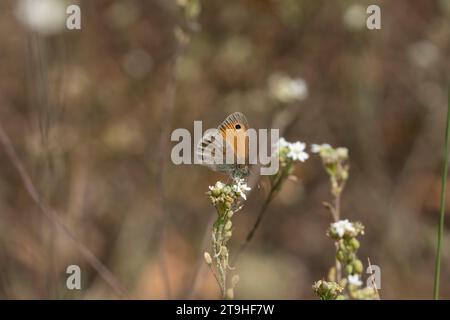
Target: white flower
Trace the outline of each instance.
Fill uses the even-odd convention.
[[[290,143],[286,141],[282,136],[274,145],[274,148],[275,152],[279,152],[280,149],[285,147],[289,147],[290,145]]]
[[[349,275],[348,278],[349,284],[351,284],[359,287],[360,286],[362,285],[362,282],[359,275],[357,274],[353,274],[355,275]]]
[[[333,231],[341,238],[343,237],[345,233],[355,233],[356,231],[352,223],[347,219],[343,220],[341,220],[337,222],[331,224],[331,230]]]
[[[238,179],[240,180],[236,180],[232,187],[233,191],[243,198],[245,200],[246,200],[246,196],[245,192],[251,190],[251,188],[247,186],[244,179]]]
[[[16,16],[20,22],[33,31],[45,36],[55,34],[63,30],[65,26],[66,14],[66,7],[63,1],[57,0],[22,0],[18,2],[16,9]]]
[[[307,144],[299,142],[295,142],[290,144],[289,149],[290,149],[287,155],[290,158],[295,161],[297,160],[303,162],[309,158],[309,155],[304,151]]]
[[[348,149],[343,147],[340,147],[336,149],[336,155],[340,158],[344,159],[348,158]]]
[[[279,155],[279,152],[281,148],[288,148],[287,157],[290,158],[295,161],[299,161],[303,162],[309,158],[309,155],[304,151],[306,147],[306,144],[299,141],[295,142],[296,143],[291,143],[287,141],[282,137],[274,144],[274,155]]]
[[[322,151],[320,150],[331,148],[331,145],[327,144],[312,144],[311,147],[311,152],[314,153],[319,153]]]
[[[273,73],[269,78],[268,82],[269,88],[269,92],[272,97],[277,100],[284,103],[288,103],[296,100],[300,101],[305,99],[308,95],[308,88],[307,84],[305,80],[301,78],[293,78],[283,73]]]
[[[209,190],[213,191],[214,190],[222,190],[225,186],[225,184],[220,181],[217,181],[215,185],[213,186],[209,186]]]

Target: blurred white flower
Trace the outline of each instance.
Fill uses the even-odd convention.
[[[269,88],[269,92],[272,98],[279,101],[279,102],[286,103],[292,102],[296,100],[299,101],[306,99],[308,95],[308,88],[307,84],[305,80],[301,78],[293,78],[283,73],[273,73],[269,78],[268,82]]]
[[[358,287],[362,285],[362,282],[359,275],[357,274],[353,274],[355,275],[349,275],[348,278],[349,284],[351,284],[355,286],[359,286]]]
[[[285,147],[289,147],[290,145],[290,143],[286,141],[282,136],[274,145],[276,151],[277,151],[281,148]]]
[[[416,65],[420,67],[425,68],[429,67],[436,62],[439,58],[439,51],[438,47],[429,41],[425,40],[414,43],[408,49],[408,54],[411,61]]]
[[[331,148],[331,145],[327,144],[320,144],[322,145],[316,144],[312,144],[311,147],[311,152],[314,153],[320,153],[322,149],[327,149]]]
[[[286,156],[290,157],[290,158],[295,161],[299,161],[303,162],[309,158],[309,155],[304,151],[306,147],[306,143],[296,142],[290,145],[290,149]]]
[[[354,4],[350,6],[349,6],[344,13],[343,18],[343,20],[345,27],[351,31],[357,31],[363,29],[366,25],[366,19],[367,19],[365,7],[359,4]]]
[[[251,188],[247,186],[244,179],[240,179],[236,181],[235,182],[232,187],[233,191],[235,192],[241,197],[245,200],[246,200],[246,196],[245,192],[251,190]]]
[[[64,1],[58,0],[20,0],[17,4],[15,13],[19,21],[31,30],[45,36],[52,35],[60,32],[65,28],[66,14],[66,6]]]
[[[345,233],[354,233],[357,231],[356,230],[351,222],[350,223],[348,219],[344,219],[346,220],[341,220],[337,222],[331,224],[331,228],[332,232],[336,233],[338,236],[342,238],[343,237]]]

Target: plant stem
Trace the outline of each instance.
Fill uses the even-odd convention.
[[[335,222],[339,221],[340,217],[340,200],[341,194],[342,193],[338,192],[335,197],[334,206],[334,218]],[[336,277],[338,284],[341,280],[342,278],[342,266],[340,262],[336,258],[335,268],[336,266]],[[338,243],[336,241],[336,252],[338,251],[339,247]]]
[[[449,89],[447,119],[445,138],[444,155],[444,163],[442,177],[442,182],[440,200],[440,214],[437,237],[437,250],[435,264],[434,291],[434,299],[437,300],[439,299],[440,271],[441,261],[441,257],[442,241],[444,224],[445,208],[445,204],[446,186],[448,171],[449,154],[450,136],[450,87]]]

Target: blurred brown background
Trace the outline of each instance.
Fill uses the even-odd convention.
[[[213,210],[205,193],[210,185],[224,177],[201,166],[173,165],[170,161],[170,135],[162,136],[168,152],[161,157],[161,133],[167,118],[170,130],[181,128],[193,129],[193,120],[202,120],[205,128],[215,127],[232,111],[243,111],[254,129],[288,123],[286,140],[349,147],[351,160],[350,179],[343,196],[343,217],[363,222],[366,227],[359,255],[365,264],[369,260],[382,268],[381,299],[432,298],[435,248],[450,61],[450,0],[345,1],[255,0],[203,0],[198,29],[183,52],[177,50],[173,29],[186,23],[174,0],[122,1],[97,0],[67,1],[81,6],[82,30],[55,29],[59,14],[41,9],[27,25],[19,1],[3,0],[0,4],[0,120],[40,194],[76,236],[101,260],[125,289],[128,297],[143,299],[188,298],[219,298],[217,286],[201,259]],[[270,207],[255,238],[236,266],[241,280],[236,290],[236,298],[315,299],[310,285],[325,277],[334,260],[334,246],[324,233],[332,219],[321,203],[330,199],[328,180],[317,155],[297,167],[298,182],[288,182]],[[66,235],[58,230],[32,200],[2,146],[0,160],[0,298],[119,298]],[[243,210],[233,218],[235,229],[229,250],[236,250],[251,227],[267,191],[264,177],[253,191]],[[268,79],[278,71],[306,81],[308,96],[290,103],[278,103],[270,94]],[[441,282],[443,298],[450,298],[449,229],[446,224]],[[66,290],[66,266],[77,263],[82,269],[82,291]],[[381,6],[382,29],[370,31],[365,27],[366,9],[370,3]],[[171,116],[167,90],[172,74],[171,63],[178,54],[175,105]],[[166,291],[161,266],[166,267],[171,294]],[[39,21],[40,15],[49,20],[48,25]]]

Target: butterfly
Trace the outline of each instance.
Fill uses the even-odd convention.
[[[221,172],[229,175],[234,180],[245,178],[249,175],[249,151],[247,131],[249,127],[246,117],[241,112],[234,112],[227,117],[219,126],[217,129],[208,130],[204,135],[197,146],[197,155],[203,164],[215,171]]]

